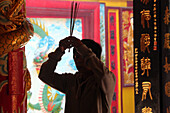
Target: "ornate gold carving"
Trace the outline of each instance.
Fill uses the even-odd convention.
[[[29,20],[26,19],[25,12],[24,8],[25,0],[1,0],[0,3],[0,39],[0,55],[2,55],[9,52],[13,50],[15,50],[23,46],[29,40],[31,35],[33,35],[33,28],[32,24],[29,23]]]
[[[124,11],[122,14],[123,24],[126,25],[129,24],[129,18],[130,14],[129,16],[129,11]],[[125,26],[125,27],[126,27],[127,26]]]
[[[152,110],[152,108],[144,106],[146,107],[142,108],[142,113],[153,113]]]
[[[1,31],[0,29],[0,34],[13,31],[17,29],[22,25],[23,21],[25,21],[26,18],[24,17],[25,13],[20,11],[22,7],[23,3],[24,5],[24,0],[16,0],[18,1],[12,0],[7,0],[9,1],[3,0],[5,1],[1,1],[0,4],[0,14],[1,12],[0,22],[1,26],[0,27]]]
[[[0,85],[0,92],[1,92],[3,87],[8,84],[8,80],[5,80],[1,82]]]
[[[7,67],[8,63],[7,62],[8,58],[8,54],[4,54],[0,56],[0,75],[3,76],[8,76],[8,72]]]
[[[122,34],[124,35],[122,36],[124,40],[128,35],[128,30],[126,29],[124,29]]]
[[[26,87],[27,91],[29,91],[31,87],[31,77],[29,72],[28,69],[27,69],[24,76],[25,77]]]
[[[146,101],[146,96],[149,89],[149,94],[151,101],[153,99],[151,93],[151,83],[149,82],[142,82],[143,93],[142,94],[142,102],[145,98]]]
[[[140,75],[144,75],[145,74],[145,70],[147,70],[147,76],[149,76],[149,71],[151,68],[151,63],[149,58],[147,57],[145,60],[144,56],[141,60],[141,70],[143,70],[143,73]]]
[[[33,27],[31,23],[28,20],[24,22],[22,27],[19,29],[15,31],[7,33],[0,35],[0,55],[2,55],[9,52],[13,50],[15,50],[19,48],[24,46],[31,38],[30,36],[34,35],[33,34]]]
[[[170,97],[170,82],[167,82],[165,85],[165,95],[169,97]]]
[[[133,32],[133,12],[131,11],[123,11],[122,14],[122,19],[123,25],[122,23],[123,39],[123,49],[124,55],[123,59],[125,63],[124,66],[124,83],[132,83],[132,84],[134,83],[134,79],[133,78],[134,73],[135,72],[131,71],[131,67],[132,69],[134,65],[134,52],[133,39],[134,41]]]
[[[26,84],[25,89],[25,94],[23,99],[21,103],[21,106],[25,100],[27,96],[27,90],[28,92],[31,88],[31,77],[28,69],[26,69],[24,74],[25,82],[25,86]]]
[[[35,25],[39,26],[46,34],[48,36],[49,35],[48,30],[45,26],[45,25],[41,23],[38,19],[35,18],[35,19],[30,18],[30,22]]]

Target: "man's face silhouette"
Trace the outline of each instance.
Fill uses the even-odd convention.
[[[77,69],[79,72],[85,72],[90,70],[84,63],[84,59],[82,55],[81,55],[76,51],[74,51],[73,56],[73,58],[75,62]]]

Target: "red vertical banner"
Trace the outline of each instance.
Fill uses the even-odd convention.
[[[119,9],[114,9],[108,8],[107,11],[108,16],[107,22],[108,20],[107,26],[108,24],[108,34],[106,34],[107,38],[107,59],[107,65],[110,71],[111,70],[113,72],[116,77],[116,82],[115,91],[112,102],[111,107],[111,113],[120,113],[122,112],[121,105],[121,80],[120,63],[120,49],[119,32]]]
[[[1,113],[7,113],[5,112],[12,113],[21,113],[19,112],[26,113],[27,111],[26,103],[27,105],[26,98],[25,86],[24,73],[25,64],[24,61],[25,60],[24,53],[24,48],[20,48],[20,49],[10,52],[1,56],[0,57],[0,95],[0,109]]]
[[[20,95],[24,94],[24,85],[23,87],[24,83],[23,85],[24,78],[23,73],[23,52],[19,52],[15,51],[13,52],[9,52],[8,55],[8,63],[11,65],[8,65],[8,82],[9,94],[12,95],[17,95],[18,93],[18,95],[22,94]]]

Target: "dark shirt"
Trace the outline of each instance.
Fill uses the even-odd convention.
[[[83,57],[85,60],[86,67],[87,65],[92,71],[87,77],[86,73],[82,73],[78,72],[74,74],[69,73],[61,74],[55,73],[54,71],[58,62],[60,61],[63,54],[59,48],[56,51],[49,54],[49,58],[41,67],[39,78],[44,82],[54,88],[66,94],[66,98],[65,113],[110,113],[110,107],[112,99],[114,92],[115,84],[116,80],[114,74],[106,68],[102,62],[97,58],[93,52],[84,45],[81,46],[77,48],[77,50]]]

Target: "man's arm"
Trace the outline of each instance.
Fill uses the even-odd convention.
[[[84,61],[85,65],[93,71],[94,75],[96,77],[97,83],[98,81],[104,91],[106,93],[114,90],[116,79],[113,73],[110,71],[108,69],[103,63],[104,62],[101,62],[91,50],[92,49],[87,48],[85,45],[81,45],[83,46],[80,46],[76,48],[79,53],[83,56],[85,60]]]
[[[54,73],[54,71],[58,62],[59,60],[60,62],[62,55],[66,52],[64,52],[67,48],[71,48],[73,45],[73,41],[69,39],[76,39],[74,38],[67,37],[59,41],[59,47],[55,50],[56,51],[49,54],[49,59],[44,63],[43,64],[41,67],[40,74],[39,73],[39,78],[47,84],[63,92],[64,93],[66,93],[67,86],[70,87],[71,87],[72,84],[73,86],[72,82],[74,82],[75,78],[73,75],[74,74],[60,74]],[[75,44],[78,46],[81,45],[81,41],[78,39],[75,41],[79,43]]]
[[[76,37],[70,36],[66,38],[62,40],[61,39],[60,45],[62,45],[66,48],[68,48],[75,47],[78,53],[82,56],[83,56],[84,60],[84,64],[93,71],[95,77],[97,82],[98,82],[104,92],[105,93],[109,92],[113,92],[115,85],[115,79],[116,81],[114,74],[105,67],[104,65],[96,56],[91,50],[78,39]]]
[[[70,36],[62,40],[60,44],[63,45],[65,44],[67,48],[75,47],[78,53],[83,56],[84,60],[84,64],[93,71],[94,75],[96,79],[96,81],[99,85],[101,89],[105,95],[104,96],[104,103],[108,109],[111,104],[111,101],[114,93],[115,83],[116,83],[116,79],[113,73],[106,68],[103,63],[99,60],[93,52],[83,44],[80,40],[75,37]]]
[[[77,47],[77,51],[83,56],[85,60],[84,61],[85,65],[92,70],[96,79],[96,81],[99,85],[104,94],[103,97],[104,101],[103,101],[107,109],[109,109],[109,108],[111,104],[112,98],[113,96],[116,83],[116,79],[114,74],[110,71],[109,70],[103,63],[104,62],[101,62],[91,50],[84,45],[83,45],[79,47]]]
[[[41,80],[50,86],[64,93],[66,92],[66,88],[67,82],[66,83],[67,79],[65,78],[69,76],[66,76],[71,74],[59,74],[54,72],[54,71],[56,68],[57,64],[61,59],[61,58],[64,53],[60,47],[56,49],[55,52],[53,52],[48,55],[49,59],[44,63],[42,65],[40,70],[39,77]]]
[[[78,53],[82,56],[83,56],[84,60],[84,64],[93,71],[95,78],[96,76],[96,81],[100,83],[99,84],[104,91],[104,93],[106,93],[114,90],[115,84],[116,79],[115,78],[114,74],[105,67],[104,65],[96,56],[91,50],[78,39],[76,37],[70,36],[66,38],[61,41],[61,43],[63,46],[65,42],[65,46],[69,48],[74,47],[75,47]]]

